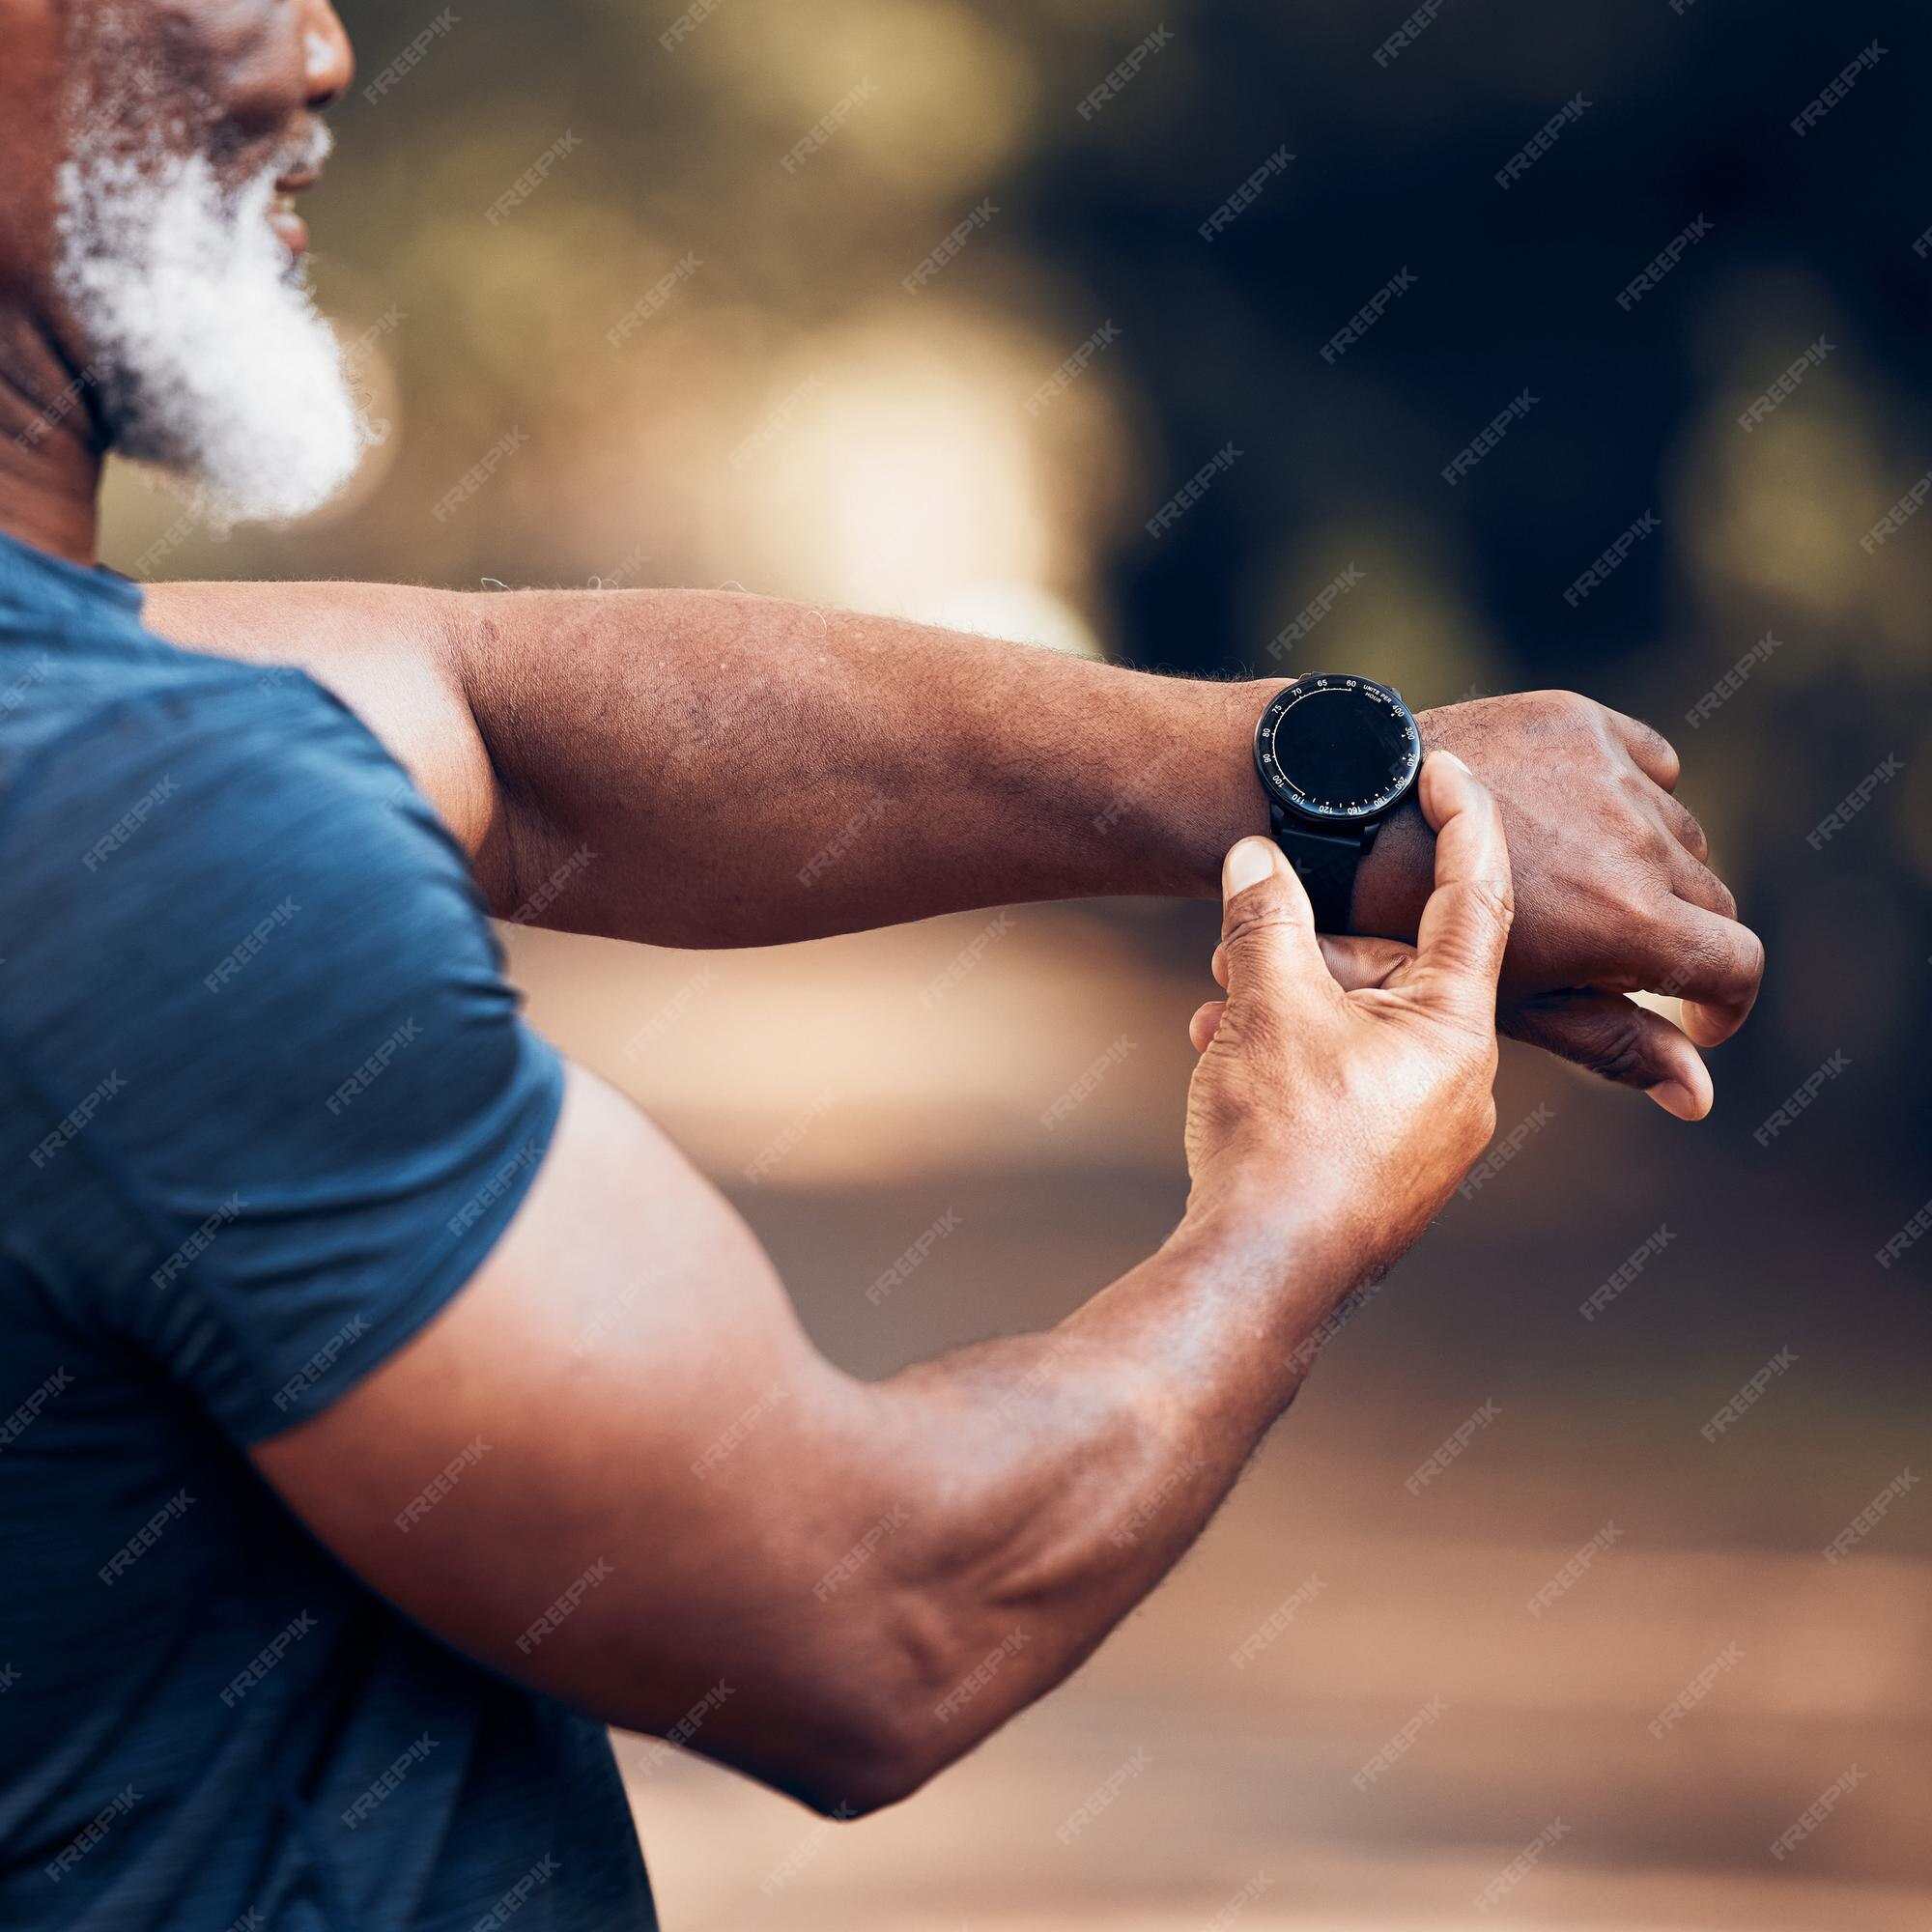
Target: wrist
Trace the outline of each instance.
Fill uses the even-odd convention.
[[[1260,1308],[1268,1310],[1295,1332],[1321,1319],[1359,1283],[1363,1259],[1347,1234],[1347,1217],[1296,1176],[1294,1163],[1283,1155],[1254,1154],[1216,1162],[1195,1178],[1183,1217],[1169,1244],[1225,1276],[1242,1282]]]

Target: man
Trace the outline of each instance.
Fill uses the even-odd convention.
[[[327,0],[0,0],[0,1922],[14,1925],[462,1929],[505,1922],[538,1896],[553,1927],[646,1927],[653,1912],[603,1723],[669,1735],[842,1818],[899,1799],[1065,1677],[1181,1555],[1305,1375],[1334,1309],[1411,1243],[1491,1135],[1494,1021],[1699,1117],[1712,1094],[1697,1050],[1743,1023],[1760,968],[1654,732],[1554,694],[1428,713],[1420,792],[1361,868],[1353,923],[1420,939],[1316,938],[1306,895],[1270,841],[1247,741],[1274,688],[1186,686],[914,628],[715,595],[461,599],[371,587],[199,588],[152,597],[92,569],[99,464],[109,446],[172,470],[228,515],[289,515],[329,492],[355,460],[356,423],[298,275],[305,232],[284,196],[313,182],[325,148],[315,117],[348,82],[350,50]],[[859,1386],[811,1350],[749,1232],[641,1115],[521,1025],[483,912],[673,944],[760,943],[996,902],[1094,893],[1207,894],[1220,878],[1228,904],[1185,1128],[1193,1194],[1174,1237],[1065,1323]],[[1687,994],[1687,1036],[1621,996],[1646,985]]]

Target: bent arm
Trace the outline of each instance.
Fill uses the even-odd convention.
[[[1349,1273],[1319,1237],[1238,1209],[1198,1212],[1167,1245],[1053,1331],[989,1343],[867,1386],[836,1372],[804,1337],[770,1264],[734,1213],[627,1100],[574,1072],[554,1145],[519,1218],[483,1270],[434,1325],[322,1415],[255,1450],[259,1467],[314,1531],[366,1580],[437,1633],[491,1664],[628,1729],[668,1733],[830,1813],[859,1814],[904,1796],[1067,1675],[1190,1546],[1305,1373]],[[492,1450],[429,1515],[397,1519],[412,1492],[477,1437]]]

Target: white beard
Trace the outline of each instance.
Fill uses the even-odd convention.
[[[222,192],[206,158],[81,152],[59,172],[59,285],[81,336],[102,413],[120,454],[160,469],[186,487],[202,513],[215,524],[298,518],[327,500],[353,474],[366,439],[333,336],[268,219],[275,178],[327,152],[326,136],[304,157],[281,156],[240,192]]]

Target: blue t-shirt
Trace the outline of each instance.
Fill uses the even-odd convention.
[[[0,540],[0,1926],[116,1932],[469,1932],[481,1926],[631,1932],[656,1924],[629,1808],[603,1726],[471,1662],[402,1617],[307,1536],[242,1451],[315,1415],[405,1344],[465,1286],[514,1214],[549,1146],[562,1087],[557,1056],[525,1026],[462,852],[373,736],[307,676],[175,650],[142,629],[138,589]]]

